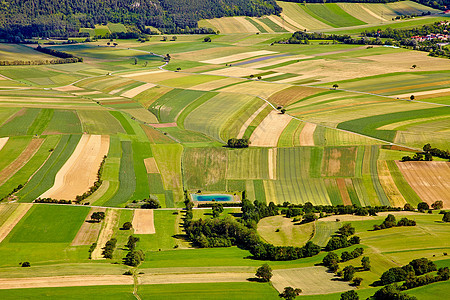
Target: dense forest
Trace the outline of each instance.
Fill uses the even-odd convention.
[[[282,0],[286,2],[305,3],[343,3],[341,2],[348,3],[388,3],[402,1],[400,0]],[[445,10],[446,8],[450,8],[450,0],[412,0],[412,1],[428,6],[438,9]]]
[[[197,21],[206,18],[241,15],[250,16],[260,16],[270,14],[279,14],[281,9],[274,0],[143,0],[2,0],[0,4],[0,37],[8,37],[12,36],[25,37],[38,36],[42,37],[76,35],[81,27],[92,27],[96,24],[110,22],[128,24],[132,24],[142,31],[146,31],[144,26],[149,25],[162,29],[166,32],[171,32],[180,28],[186,30],[197,27]]]

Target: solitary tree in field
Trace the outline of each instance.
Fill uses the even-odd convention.
[[[130,222],[125,222],[122,227],[123,230],[130,230],[132,227],[132,223]]]
[[[177,40],[177,36],[173,36],[172,39],[172,41],[176,41]]]
[[[408,203],[407,202],[404,206],[403,210],[406,211],[413,211],[414,209],[412,205]]]
[[[420,203],[419,203],[417,207],[420,212],[424,212],[425,210],[429,210],[429,206],[426,202],[422,202]]]
[[[340,86],[338,84],[334,84],[333,87],[335,90]]]
[[[138,60],[135,56],[134,58],[134,65],[137,65],[138,61]]]
[[[205,37],[203,41],[204,42],[211,42],[211,38],[209,37]]]
[[[259,278],[260,278],[261,281],[265,282],[269,282],[272,277],[273,276],[271,267],[267,264],[263,264],[262,266],[257,269],[255,276]]]
[[[285,110],[284,108],[280,110],[281,114],[285,114],[286,110],[286,108]]]
[[[411,66],[413,67],[412,68],[414,69],[418,66],[415,64]]]
[[[99,222],[105,218],[105,212],[95,212],[91,215],[91,219],[97,222]]]
[[[283,298],[287,300],[292,300],[296,298],[302,291],[301,289],[295,289],[291,287],[285,287],[285,288],[282,294],[281,292],[279,295],[280,298]]]
[[[410,98],[411,101],[415,99],[415,96],[413,95],[411,95]]]

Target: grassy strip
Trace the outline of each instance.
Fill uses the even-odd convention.
[[[116,207],[117,206],[122,206],[128,201],[135,191],[136,187],[136,178],[134,168],[132,141],[121,141],[122,153],[122,157],[120,162],[119,181],[119,187],[117,191],[114,196],[104,203],[104,206]]]
[[[268,31],[262,26],[251,18],[249,17],[245,17],[245,21],[246,20],[256,27],[261,33],[267,33]]]
[[[63,136],[57,146],[52,152],[52,154],[46,162],[25,186],[22,190],[17,193],[17,195],[21,202],[31,202],[41,195],[44,192],[52,187],[57,173],[73,153],[82,135],[69,135],[67,136]]]
[[[48,125],[52,118],[54,113],[54,109],[44,109],[46,108],[42,109],[41,110],[38,115],[34,121],[30,126],[28,129],[27,134],[30,135],[40,135],[45,129]]]
[[[53,116],[46,129],[44,133],[56,133],[54,132],[72,134],[82,133],[82,129],[80,121],[77,115],[76,111],[70,110],[54,110]]]
[[[321,169],[324,152],[322,151],[325,149],[318,147],[314,147],[312,148],[311,149],[311,153],[310,162],[309,173],[311,178],[320,178],[321,176]]]
[[[329,178],[324,180],[325,182],[327,192],[333,206],[334,205],[343,205],[343,201],[338,187],[337,186],[335,179],[334,179]]]
[[[266,202],[266,198],[265,191],[264,187],[263,180],[253,180],[254,189],[255,195],[255,199],[264,202]]]
[[[152,155],[150,143],[146,142],[142,142],[132,141],[133,152],[133,156],[134,168],[136,180],[136,188],[133,195],[131,199],[134,200],[141,200],[147,198],[150,193],[149,184],[147,176],[147,171],[143,161],[146,158],[152,157]]]
[[[267,26],[275,32],[287,32],[287,30],[286,30],[275,23],[274,22],[267,18],[260,18],[260,21],[267,25]]]
[[[27,135],[28,129],[34,121],[38,115],[41,109],[35,108],[26,108],[24,114],[15,117],[10,121],[1,125],[0,130],[0,136]]]
[[[404,178],[401,172],[395,162],[396,161],[387,161],[387,164],[390,172],[395,184],[407,202],[416,207],[418,203],[422,202],[422,201],[415,191],[412,188]]]
[[[134,135],[135,133],[134,129],[133,128],[128,121],[121,112],[117,111],[111,111],[110,114],[117,119],[125,130],[127,134]]]
[[[0,170],[4,169],[6,167],[16,159],[26,148],[29,143],[30,143],[31,139],[30,137],[13,137],[8,140],[8,141],[2,149],[1,148],[0,155]]]

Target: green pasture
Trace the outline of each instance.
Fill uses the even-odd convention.
[[[81,124],[76,111],[72,110],[54,110],[53,115],[44,132],[44,134],[65,133],[70,133],[74,134],[78,133],[82,133]]]
[[[28,131],[33,129],[31,127],[41,110],[38,108],[24,108],[19,112],[12,116],[12,118],[7,122],[2,124],[0,128],[0,136],[26,135],[27,133],[32,134]]]
[[[84,132],[91,134],[112,134],[125,133],[125,131],[118,120],[111,114],[107,111],[89,110],[78,110],[77,113],[81,123]]]
[[[242,180],[251,179],[269,179],[268,153],[268,149],[264,148],[251,148],[247,149],[234,149],[228,151],[228,161],[226,169],[226,173],[227,179],[238,179]]]
[[[200,106],[218,94],[217,92],[207,92],[188,105],[179,113],[177,118],[176,120],[177,124],[180,128],[184,129],[184,125],[186,117],[193,111]]]
[[[0,151],[0,170],[4,169],[6,167],[16,159],[22,152],[27,146],[30,143],[31,139],[30,137],[13,137],[9,139],[5,145]]]
[[[69,74],[60,72],[53,68],[49,66],[40,65],[42,66],[8,66],[2,67],[1,74],[12,79],[17,80],[22,83],[33,86],[60,86],[69,84],[75,81],[83,78],[85,76],[78,74]]]
[[[170,210],[161,211],[155,210],[154,213],[154,221],[156,233],[154,234],[147,234],[137,235],[140,239],[139,244],[139,248],[144,249],[151,255],[149,251],[169,250],[173,250],[175,245],[179,245],[181,241],[173,237],[177,233],[176,228],[180,225],[177,223],[178,217],[178,213],[182,214],[180,211]]]
[[[85,219],[90,208],[58,205],[34,205],[23,219],[18,223],[8,240],[9,243],[68,243],[72,241]]]
[[[111,33],[116,32],[127,32],[127,30],[125,26],[123,24],[119,23],[109,23],[107,24],[109,31],[110,29]]]

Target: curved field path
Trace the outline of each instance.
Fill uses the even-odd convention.
[[[77,195],[80,195],[87,191],[94,183],[97,179],[97,173],[104,155],[106,155],[109,149],[109,136],[93,135],[83,135],[78,144],[75,150],[71,156],[56,175],[54,185],[39,197],[44,198],[49,197],[55,199],[74,200]]]
[[[268,104],[266,103],[264,103],[261,107],[250,116],[245,122],[240,129],[239,134],[238,132],[237,138],[239,139],[243,138],[244,135],[246,130],[248,127],[252,122],[259,114],[260,112],[266,108]]]

